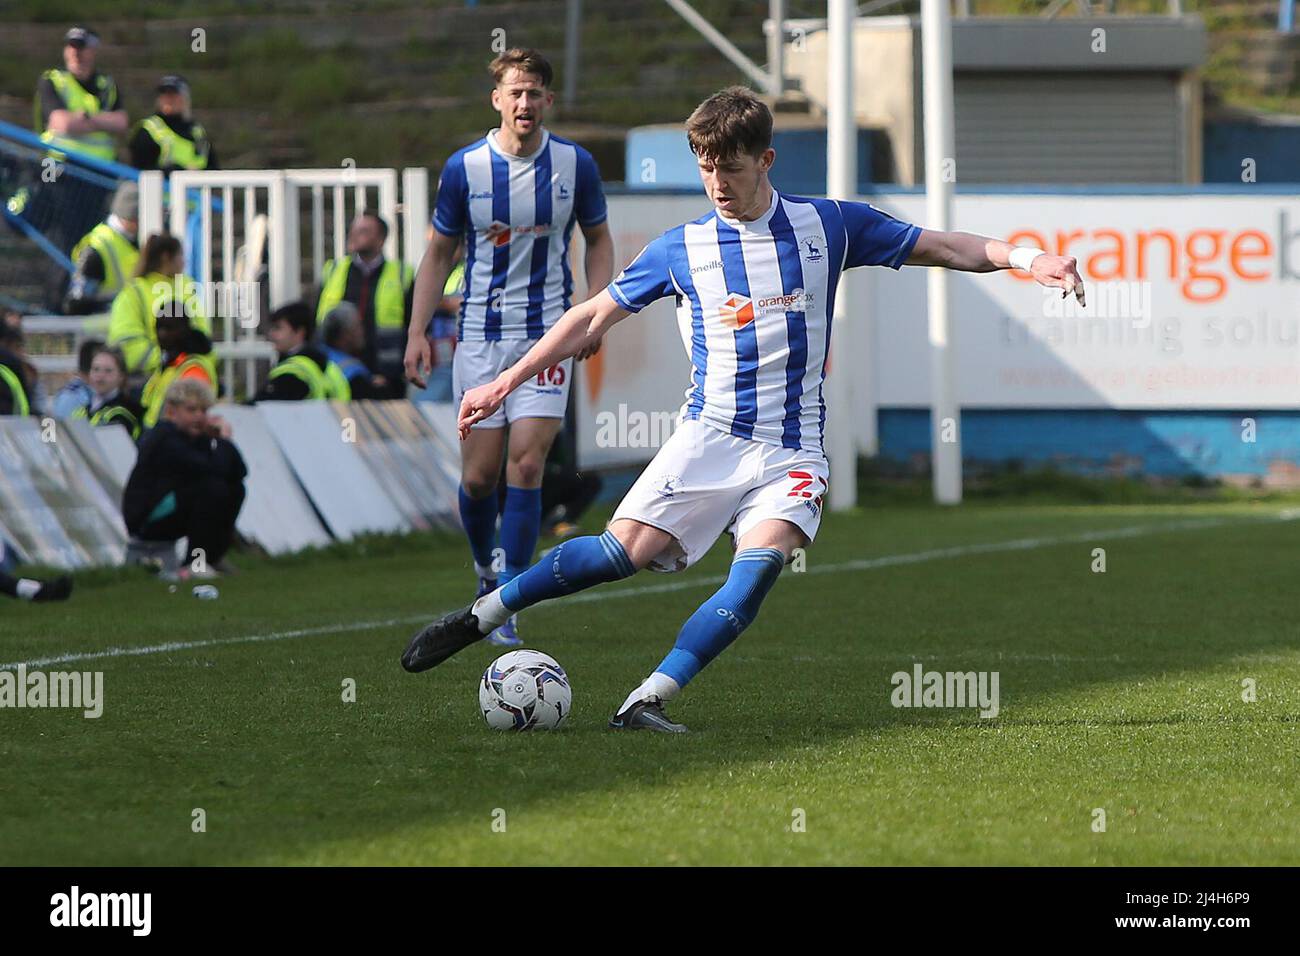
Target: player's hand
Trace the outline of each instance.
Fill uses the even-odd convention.
[[[1077,268],[1077,260],[1070,256],[1056,256],[1049,254],[1035,256],[1030,266],[1030,272],[1041,286],[1062,288],[1062,299],[1072,292],[1081,306],[1086,307],[1084,285]]]
[[[597,354],[601,349],[603,338],[597,338],[594,342],[584,347],[575,354],[576,361],[583,361]]]
[[[465,394],[462,400],[458,417],[458,428],[459,436],[462,441],[468,438],[471,426],[490,417],[503,403],[510,391],[499,377],[490,383],[470,389]]]
[[[422,389],[427,388],[427,377],[432,368],[432,349],[428,338],[423,335],[417,338],[409,338],[404,359],[404,370],[407,381]]]

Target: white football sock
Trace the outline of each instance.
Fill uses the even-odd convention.
[[[21,599],[31,601],[38,594],[42,587],[42,582],[30,579],[19,579],[16,588],[17,597]]]
[[[474,562],[475,571],[478,577],[495,581],[497,578],[497,572],[490,566],[484,566]]]
[[[672,678],[659,672],[654,672],[629,695],[618,712],[620,714],[636,703],[647,700],[652,697],[656,697],[663,701],[668,701],[678,694],[681,688]]]
[[[511,616],[512,612],[505,606],[500,597],[502,588],[498,588],[477,600],[472,607],[472,611],[478,619],[480,632],[485,635],[489,633],[502,624]]]

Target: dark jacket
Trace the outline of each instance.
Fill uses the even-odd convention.
[[[128,480],[123,497],[123,516],[129,532],[136,533],[159,502],[169,493],[201,480],[213,478],[230,483],[242,482],[247,474],[245,463],[236,447],[224,439],[204,437],[193,438],[185,434],[170,421],[162,420],[140,440],[137,462]]]

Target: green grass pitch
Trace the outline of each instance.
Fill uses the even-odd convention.
[[[42,669],[104,671],[104,716],[94,721],[70,710],[0,710],[0,864],[1242,864],[1300,864],[1300,630],[1295,573],[1300,527],[1276,503],[1176,506],[967,505],[955,510],[900,505],[828,516],[802,573],[785,572],[754,625],[669,708],[693,732],[683,737],[614,733],[605,728],[610,712],[671,646],[679,625],[717,583],[729,557],[725,542],[686,574],[638,577],[529,611],[522,619],[527,644],[556,656],[572,677],[575,712],[557,734],[492,733],[477,712],[477,679],[496,651],[479,645],[426,675],[406,675],[396,661],[418,621],[464,602],[473,587],[462,544],[452,535],[428,535],[276,561],[248,559],[211,603],[132,571],[85,575],[69,605],[0,604],[0,664],[50,660]],[[1000,715],[982,720],[974,710],[894,708],[890,676],[918,662],[928,670],[999,672]],[[1106,572],[1093,572],[1093,548],[1105,548]],[[356,702],[343,702],[344,680],[356,681]],[[193,832],[195,809],[204,810],[206,832]]]

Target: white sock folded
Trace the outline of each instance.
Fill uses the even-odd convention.
[[[497,572],[490,566],[484,566],[474,562],[475,571],[478,577],[494,581],[497,579]]]
[[[471,608],[478,620],[480,632],[485,635],[501,625],[511,616],[512,612],[505,606],[500,597],[501,588],[497,588],[477,600]]]
[[[30,579],[19,579],[16,587],[17,597],[21,599],[31,601],[38,594],[42,587],[42,582]]]
[[[671,678],[659,672],[654,672],[629,695],[617,713],[623,713],[634,704],[656,697],[663,701],[668,701],[677,695],[682,688]]]

